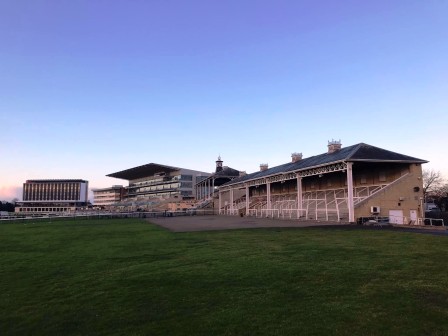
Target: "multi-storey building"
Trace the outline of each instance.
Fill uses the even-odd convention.
[[[94,202],[93,203],[95,206],[106,207],[121,201],[124,196],[125,188],[121,185],[114,185],[114,186],[107,188],[96,189],[92,189],[93,193]]]
[[[144,202],[153,199],[168,199],[172,198],[183,199],[194,199],[196,192],[195,187],[198,182],[210,176],[210,173],[182,168],[175,167],[153,163],[143,165],[107,175],[107,176],[121,179],[128,180],[129,184],[125,189],[125,194],[124,201],[131,202]]]
[[[23,185],[23,193],[22,202],[18,202],[14,211],[28,213],[48,213],[73,211],[81,207],[85,207],[88,202],[88,181],[79,179],[43,179],[41,180],[27,180]]]

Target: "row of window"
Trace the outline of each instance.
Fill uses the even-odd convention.
[[[66,212],[71,210],[71,208],[63,207],[52,207],[34,208],[30,208],[24,207],[26,208],[19,208],[19,212]]]
[[[41,200],[76,200],[80,198],[80,191],[81,187],[80,184],[74,183],[42,183],[36,184],[32,183],[30,184],[24,183],[23,199],[24,201]]]

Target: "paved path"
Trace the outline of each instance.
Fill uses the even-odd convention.
[[[292,220],[284,220],[263,218],[228,216],[222,216],[217,215],[213,216],[191,216],[163,217],[147,219],[150,222],[174,232],[206,231],[215,230],[245,229],[250,228],[282,228],[292,227],[301,228],[305,227],[334,228],[352,230],[364,229],[369,230],[390,230],[443,235],[448,236],[448,230],[433,230],[413,228],[381,227],[372,227],[356,225],[351,225],[344,223],[322,222],[311,222]]]
[[[212,230],[226,230],[231,229],[254,228],[288,227],[301,227],[316,226],[316,223],[290,220],[284,220],[263,218],[228,216],[222,216],[217,215],[213,216],[189,216],[167,217],[152,218],[147,220],[153,223],[168,229],[174,232],[203,231]],[[325,223],[319,223],[319,225],[334,225],[334,223],[327,224]]]

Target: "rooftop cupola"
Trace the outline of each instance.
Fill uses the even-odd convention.
[[[328,141],[328,154],[333,153],[340,150],[342,147],[341,140],[337,141],[332,139],[332,141]]]
[[[223,161],[222,161],[220,156],[218,156],[218,160],[216,162],[216,171],[215,171],[216,173],[223,170]]]

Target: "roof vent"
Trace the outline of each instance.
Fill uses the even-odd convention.
[[[260,171],[266,171],[268,169],[268,165],[267,163],[263,163],[261,164],[260,165]]]
[[[291,154],[292,161],[293,163],[298,161],[302,159],[303,155],[302,157],[302,153],[299,153],[295,152]]]
[[[341,149],[342,147],[341,140],[337,141],[333,139],[331,140],[333,141],[328,141],[328,154],[333,153]]]

